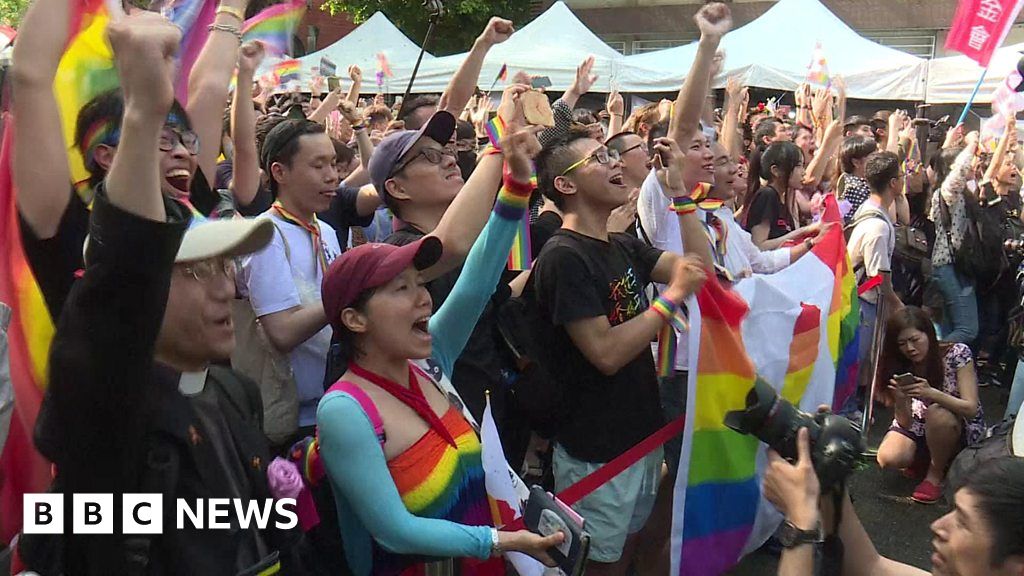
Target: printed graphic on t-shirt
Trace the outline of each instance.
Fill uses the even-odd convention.
[[[609,297],[612,303],[611,311],[608,316],[610,324],[615,326],[629,320],[638,315],[647,308],[646,296],[632,267],[629,267],[624,275],[610,284]]]

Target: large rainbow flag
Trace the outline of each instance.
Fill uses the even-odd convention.
[[[712,278],[690,302],[688,407],[679,474],[676,481],[672,533],[672,574],[683,576],[708,576],[722,574],[734,566],[743,555],[759,547],[776,529],[782,517],[761,496],[760,484],[766,460],[766,447],[754,437],[742,435],[724,426],[725,413],[745,407],[746,397],[757,376],[767,381],[790,402],[809,412],[846,394],[849,359],[844,356],[851,348],[856,358],[857,309],[852,276],[841,227],[836,226],[812,252],[786,269],[773,275],[755,275],[727,287]],[[838,205],[831,197],[824,220],[839,221]]]
[[[243,41],[258,41],[263,43],[268,54],[279,57],[286,54],[292,54],[292,39],[306,9],[306,4],[304,0],[298,0],[293,2],[272,5],[245,22],[243,29]]]

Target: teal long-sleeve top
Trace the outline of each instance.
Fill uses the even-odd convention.
[[[468,526],[444,520],[419,517],[410,513],[403,502],[391,476],[384,453],[368,416],[356,400],[344,392],[330,392],[321,399],[317,413],[318,434],[321,453],[336,499],[341,530],[349,566],[356,576],[370,575],[372,568],[372,537],[385,549],[393,553],[439,557],[471,557],[487,559],[491,552],[491,528],[484,526]],[[430,319],[429,330],[433,338],[432,358],[441,368],[445,378],[449,376],[500,277],[526,204],[503,189],[487,224],[471,249],[459,278],[447,300]]]

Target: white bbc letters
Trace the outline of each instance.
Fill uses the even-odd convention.
[[[23,531],[27,534],[63,534],[64,523],[63,506],[64,500],[62,494],[54,494],[45,493],[41,494],[25,494],[23,502]]]
[[[124,494],[122,510],[122,533],[127,534],[161,534],[163,530],[163,500],[161,494]]]
[[[113,494],[73,494],[72,532],[76,534],[113,534],[114,521]]]

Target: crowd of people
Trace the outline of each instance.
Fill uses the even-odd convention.
[[[896,416],[877,451],[877,465],[921,479],[911,497],[922,504],[940,501],[956,454],[987,436],[978,387],[1013,383],[1008,418],[1024,404],[1024,367],[1017,366],[1021,328],[1016,271],[1020,258],[1002,248],[1024,228],[1021,216],[1021,154],[1014,120],[991,146],[975,133],[894,110],[850,118],[841,77],[829,88],[799,87],[794,111],[751,105],[747,89],[731,78],[719,108],[710,84],[722,64],[719,41],[733,26],[728,5],[708,2],[694,16],[701,35],[695,59],[676,97],[626,111],[623,97],[613,91],[602,111],[579,106],[596,81],[592,58],[580,63],[574,84],[551,104],[550,121],[538,122],[528,71],[513,78],[496,103],[476,86],[487,51],[516,33],[511,21],[492,17],[443,93],[387,104],[383,95],[363,98],[361,69],[349,67],[350,90],[276,93],[253,80],[266,54],[260,43],[239,44],[247,0],[222,0],[210,35],[189,76],[187,104],[175,100],[175,58],[181,32],[157,13],[137,10],[107,27],[121,85],[90,100],[74,118],[76,146],[90,175],[86,186],[74,186],[53,86],[72,16],[68,0],[34,0],[19,31],[10,77],[14,184],[24,253],[57,327],[34,442],[53,467],[52,491],[65,494],[158,492],[169,498],[277,498],[279,463],[297,461],[320,521],[292,529],[176,530],[159,535],[21,535],[14,566],[42,574],[485,574],[505,572],[504,553],[521,552],[549,565],[565,535],[496,528],[482,465],[479,426],[489,405],[510,470],[558,494],[686,413],[690,355],[681,316],[702,285],[779,272],[809,253],[840,225],[821,221],[827,196],[836,197],[860,294],[860,387],[842,411],[856,421],[872,401],[891,405]],[[668,574],[673,488],[679,468],[681,437],[676,436],[573,505],[591,536],[587,574]],[[1008,455],[983,465],[950,495],[955,510],[935,523],[934,574],[1024,574],[1024,463]],[[915,569],[879,557],[847,498],[839,511],[821,492],[810,462],[807,434],[795,463],[772,456],[763,491],[798,531],[836,525],[847,549],[842,574],[912,574]],[[811,574],[812,539],[787,543],[779,574]],[[508,271],[506,262],[524,218],[529,220],[530,270]],[[659,375],[657,337],[668,323],[678,329],[675,355]]]

